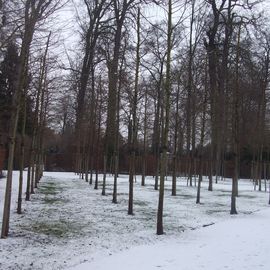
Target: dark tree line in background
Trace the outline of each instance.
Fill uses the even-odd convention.
[[[163,221],[164,181],[167,174],[172,176],[172,197],[177,194],[177,176],[186,176],[188,186],[197,185],[196,203],[200,203],[200,192],[203,176],[208,176],[208,190],[212,192],[215,183],[226,177],[232,177],[231,214],[237,214],[236,201],[238,194],[238,177],[252,178],[255,189],[266,191],[270,167],[269,130],[268,122],[269,112],[268,94],[270,45],[269,21],[262,11],[265,2],[237,0],[170,0],[166,1],[126,0],[82,0],[75,3],[61,1],[1,0],[0,5],[1,17],[0,34],[0,150],[6,150],[7,186],[2,231],[2,237],[8,236],[12,174],[13,168],[20,169],[20,182],[17,213],[21,213],[21,204],[23,195],[22,182],[27,180],[26,201],[35,192],[44,168],[50,170],[72,170],[96,189],[102,184],[102,195],[106,194],[106,177],[109,172],[114,177],[112,202],[117,204],[117,179],[119,173],[129,173],[129,193],[128,214],[133,215],[133,185],[137,175],[142,174],[141,186],[147,184],[146,175],[152,175],[155,180],[154,189],[159,191],[159,199],[157,219],[157,234],[163,234]],[[60,41],[56,29],[50,27],[50,20],[65,4],[76,9],[76,17],[80,40],[73,51],[66,51],[67,62],[57,56],[57,47]],[[27,179],[23,179],[23,170],[28,167]],[[98,173],[104,174],[99,184]]]

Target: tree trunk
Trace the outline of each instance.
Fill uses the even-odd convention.
[[[176,180],[177,162],[178,162],[177,157],[178,136],[179,124],[179,105],[180,87],[180,83],[178,80],[177,94],[176,99],[176,103],[175,120],[174,139],[174,145],[173,162],[173,166],[172,185],[172,196],[176,196]]]
[[[208,191],[213,191],[213,166],[212,151],[213,151],[212,148],[213,147],[211,144],[211,150],[210,150],[211,152],[210,161],[208,162],[209,166],[208,165],[209,180]]]
[[[232,181],[231,206],[230,214],[237,214],[236,205],[237,187],[238,183],[239,171],[239,59],[240,51],[239,53],[240,47],[240,46],[241,24],[240,23],[238,33],[237,42],[236,63],[235,85],[233,95],[233,119],[233,137],[234,155],[233,160],[234,158],[234,173]]]
[[[144,186],[145,186],[146,170],[146,163],[147,153],[146,149],[147,133],[147,107],[148,99],[147,90],[146,88],[145,96],[144,113],[144,133],[143,146],[143,150],[142,167],[142,174],[141,185]]]
[[[97,102],[99,101],[99,106],[98,123],[98,127],[97,142],[97,146],[96,167],[96,173],[95,184],[94,189],[98,190],[98,181],[99,165],[100,147],[100,142],[101,124],[102,110],[101,93],[101,80],[100,78],[99,87],[99,91],[98,93]],[[100,101],[98,100],[100,99]]]
[[[15,89],[12,99],[12,108],[10,120],[9,137],[8,165],[7,168],[8,169],[6,185],[4,206],[2,226],[1,234],[1,238],[7,238],[9,230],[10,208],[11,202],[12,180],[13,164],[14,159],[15,141],[17,130],[18,122],[22,91],[23,89],[26,76],[28,61],[30,45],[32,41],[35,26],[37,17],[36,16],[30,17],[30,10],[31,6],[28,0],[25,5],[25,16],[28,16],[28,19],[25,18],[25,27],[20,56],[19,58],[17,78]]]
[[[23,179],[24,166],[25,148],[25,135],[26,117],[26,90],[25,90],[22,101],[22,118],[23,120],[21,136],[21,144],[20,163],[19,184],[18,197],[17,209],[17,213],[20,214],[22,213],[22,197]]]
[[[270,206],[270,180],[269,183],[269,198],[268,203]]]
[[[163,214],[164,192],[164,184],[166,169],[167,162],[168,140],[169,127],[170,107],[171,82],[171,61],[172,39],[173,30],[172,25],[172,0],[168,0],[168,19],[167,42],[167,53],[166,72],[165,93],[164,97],[165,115],[164,127],[162,131],[162,145],[160,178],[159,202],[158,202],[157,225],[157,235],[161,235],[164,233],[163,228]]]
[[[196,204],[200,204],[201,184],[203,176],[203,147],[205,135],[206,114],[207,106],[207,71],[206,69],[205,76],[205,92],[204,96],[203,109],[201,123],[200,146],[199,144],[199,176],[197,190]]]
[[[129,181],[129,193],[128,210],[128,215],[133,215],[133,189],[134,181],[133,177],[135,173],[135,152],[133,152],[131,157],[130,164],[131,162],[130,166]]]
[[[160,167],[160,137],[161,129],[160,131],[161,119],[160,115],[161,113],[161,109],[160,109],[162,105],[161,98],[161,86],[163,78],[163,62],[161,66],[160,76],[158,82],[157,89],[158,93],[157,102],[157,107],[155,115],[154,132],[154,149],[156,157],[156,167],[155,180],[154,189],[157,190],[158,190],[159,181]]]
[[[131,105],[132,111],[132,118],[133,118],[131,122],[132,127],[131,136],[131,146],[130,165],[129,186],[129,197],[128,210],[128,214],[131,215],[133,214],[133,185],[135,173],[136,152],[137,134],[137,114],[138,92],[139,79],[140,57],[140,42],[141,44],[140,37],[140,8],[138,8],[137,21],[137,36],[136,57],[135,82],[134,92],[132,106]]]

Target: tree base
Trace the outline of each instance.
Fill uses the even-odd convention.
[[[230,213],[230,215],[237,215],[238,214],[236,210],[231,210]]]

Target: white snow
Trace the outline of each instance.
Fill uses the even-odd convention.
[[[237,202],[238,216],[229,216],[231,183],[230,179],[214,184],[214,192],[207,191],[207,180],[203,180],[201,204],[196,206],[196,187],[186,187],[186,179],[178,178],[177,197],[171,197],[171,186],[170,177],[166,183],[164,210],[164,227],[166,234],[161,236],[156,236],[156,213],[158,197],[158,191],[153,190],[153,177],[146,177],[146,187],[140,187],[140,176],[134,186],[134,216],[127,216],[128,196],[128,177],[121,174],[118,180],[118,204],[112,204],[112,190],[113,178],[108,176],[107,196],[101,196],[101,190],[94,190],[92,186],[80,179],[73,173],[45,173],[37,191],[32,197],[30,202],[23,201],[23,215],[16,215],[16,207],[18,183],[18,172],[14,172],[14,176],[11,219],[10,224],[10,238],[0,240],[0,269],[77,269],[136,269],[192,269],[267,269],[267,252],[270,245],[267,227],[270,215],[268,208],[268,193],[255,191],[251,181],[242,179],[239,183],[239,195]],[[2,218],[5,179],[0,179],[0,214]],[[100,174],[99,180],[101,185],[102,178]],[[202,226],[216,223],[207,227]]]
[[[73,268],[73,270],[89,270],[93,269],[98,270],[113,269],[146,270],[162,269],[171,270],[196,270],[200,269],[215,270],[227,269],[228,270],[246,270],[269,269],[269,260],[270,234],[268,233],[270,216],[270,209],[255,213],[251,216],[234,219],[216,224],[205,228],[201,228],[195,231],[189,232],[184,232],[181,236],[176,239],[170,240],[163,243],[149,246],[145,245],[111,256],[107,256],[99,260],[83,264]]]

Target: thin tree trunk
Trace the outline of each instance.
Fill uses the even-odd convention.
[[[97,99],[97,103],[100,98],[99,108],[98,123],[98,124],[97,145],[96,143],[97,147],[96,166],[96,173],[95,184],[94,189],[98,190],[98,181],[99,165],[100,147],[100,138],[101,128],[102,106],[101,97],[100,99],[101,93],[101,80],[100,78],[99,85],[99,90]]]
[[[209,180],[208,191],[213,191],[213,162],[212,155],[213,157],[212,153],[213,149],[212,151],[213,146],[211,144],[211,154],[210,158],[208,171],[209,173]]]
[[[234,108],[233,113],[234,113],[233,122],[233,135],[234,155],[234,173],[232,181],[231,205],[230,215],[231,214],[237,214],[236,206],[237,186],[239,174],[239,58],[241,28],[241,23],[239,26],[237,45],[236,60],[236,79],[234,93],[233,104]]]
[[[198,184],[197,189],[196,204],[200,204],[201,192],[201,185],[203,173],[203,164],[202,153],[200,153],[199,162],[199,173]]]
[[[115,153],[114,158],[114,178],[113,193],[113,197],[112,202],[116,204],[117,202],[117,185],[118,169],[118,157],[117,153]]]
[[[270,206],[270,180],[269,183],[269,199],[268,203]]]
[[[155,126],[154,130],[155,138],[155,143],[154,148],[155,146],[156,163],[156,167],[155,180],[154,189],[157,190],[158,190],[159,181],[160,167],[160,124],[161,126],[160,108],[162,103],[161,100],[161,85],[163,77],[162,75],[163,73],[163,62],[162,64],[160,74],[160,76],[157,87],[158,93],[157,108],[155,118]]]
[[[196,204],[198,204],[200,203],[201,193],[201,184],[203,176],[203,148],[205,133],[206,116],[207,102],[207,71],[206,69],[205,76],[205,93],[203,107],[203,113],[201,121],[201,132],[200,136],[199,155],[199,176],[197,189]]]
[[[26,192],[26,196],[25,200],[28,201],[30,201],[30,195],[31,179],[31,170],[30,163],[29,163],[27,171],[27,179]]]
[[[116,135],[115,148],[115,152],[113,157],[114,161],[114,178],[113,193],[113,197],[112,202],[116,204],[117,202],[117,183],[118,173],[119,167],[118,169],[119,163],[119,134],[120,116],[120,97],[122,84],[122,80],[120,78],[119,83],[117,95],[117,114],[116,121],[117,119],[116,128],[117,130]],[[123,61],[122,61],[120,70],[120,74],[122,73],[122,69]],[[120,76],[121,78],[121,75]]]
[[[264,162],[263,166],[264,164],[264,184],[265,192],[267,192],[267,182],[266,169],[266,162]]]
[[[159,199],[158,203],[157,222],[157,235],[161,235],[164,233],[163,226],[163,214],[164,192],[164,183],[166,170],[167,160],[168,143],[169,123],[170,112],[171,78],[171,61],[172,39],[172,30],[173,32],[172,25],[172,0],[168,0],[168,19],[167,42],[167,54],[166,71],[165,94],[164,98],[165,112],[165,117],[164,126],[162,134],[162,144],[161,163],[160,182]]]
[[[143,146],[143,150],[142,167],[142,174],[141,185],[144,186],[145,186],[146,170],[146,153],[147,155],[146,149],[147,131],[147,104],[148,98],[147,91],[146,89],[145,96],[144,113],[144,133]]]
[[[173,167],[172,182],[172,191],[171,195],[174,196],[176,196],[176,178],[177,162],[177,154],[175,153],[173,157]]]
[[[131,152],[130,165],[129,186],[129,194],[128,213],[129,215],[133,215],[133,185],[135,173],[136,154],[137,132],[137,114],[138,92],[139,76],[140,60],[140,8],[138,8],[137,19],[137,37],[136,56],[136,60],[135,79],[135,83],[133,99],[132,106],[132,118],[133,118],[131,122],[132,124],[131,141]]]
[[[103,178],[102,191],[102,195],[105,196],[106,194],[106,176],[107,170],[106,172],[107,168],[107,157],[108,156],[104,155],[104,159],[103,164],[104,164],[103,169]]]
[[[180,87],[180,83],[178,80],[178,86],[177,90],[176,103],[175,122],[174,139],[174,149],[173,162],[173,166],[172,185],[172,196],[176,196],[176,179],[177,161],[177,151],[178,139],[179,121],[179,105]]]
[[[135,172],[135,152],[133,152],[131,158],[130,172],[129,177],[129,193],[128,210],[128,215],[133,215],[133,193],[134,179],[133,179]]]
[[[22,123],[21,142],[20,164],[19,183],[18,196],[17,209],[17,213],[20,214],[22,213],[22,197],[23,179],[24,166],[25,148],[25,136],[26,118],[26,91],[25,89],[24,94],[22,101],[22,116],[23,118]]]
[[[157,153],[156,156],[156,169],[155,178],[155,182],[154,189],[157,190],[158,190],[159,182],[160,166],[160,153]]]
[[[9,228],[10,210],[11,200],[12,182],[13,162],[14,157],[15,141],[18,119],[19,111],[18,113],[18,108],[16,108],[16,109],[15,113],[12,113],[11,122],[11,129],[9,133],[10,137],[9,139],[8,166],[7,180],[6,185],[5,198],[4,207],[3,218],[2,227],[1,238],[5,238],[8,236]],[[19,98],[20,97],[16,97],[16,102],[18,102],[17,98]],[[21,95],[18,92],[17,95]],[[20,105],[18,103],[17,107],[18,107]]]

